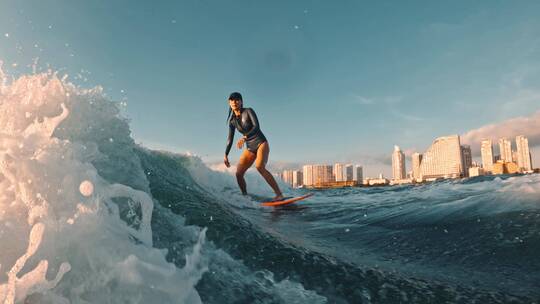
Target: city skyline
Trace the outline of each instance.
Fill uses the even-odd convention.
[[[410,170],[406,173],[407,163],[404,155],[399,146],[395,145],[392,155],[392,179],[387,182],[402,183],[408,183],[434,180],[440,178],[447,178],[472,177],[485,174],[523,173],[532,173],[534,168],[532,164],[532,154],[529,149],[528,138],[522,135],[516,136],[515,140],[516,152],[512,148],[511,141],[505,137],[499,139],[499,155],[494,155],[492,141],[484,139],[480,142],[481,164],[473,161],[471,145],[461,144],[459,135],[437,137],[425,153],[413,152],[410,158]],[[355,181],[366,183],[363,179],[363,166],[350,164],[334,163],[333,165],[323,164],[307,164],[302,166],[302,171],[292,169],[284,170],[281,174],[282,180],[294,187],[299,186],[300,175],[306,176],[302,185],[312,185],[336,182]],[[367,180],[372,179],[384,179],[384,174],[380,173],[377,178],[366,176]],[[293,184],[293,174],[299,174]]]

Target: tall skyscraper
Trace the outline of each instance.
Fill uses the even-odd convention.
[[[503,161],[508,162],[512,162],[512,156],[511,141],[507,138],[501,138],[499,139],[500,159]]]
[[[353,181],[353,166],[352,164],[348,164],[344,166],[345,177],[344,175],[345,179],[343,180],[348,181]]]
[[[394,146],[394,151],[392,155],[392,160],[393,178],[396,180],[406,179],[405,161],[405,158],[404,154],[400,149],[398,145]]]
[[[335,178],[335,181],[339,182],[340,181],[344,181],[345,179],[344,172],[344,168],[342,164],[340,163],[335,163],[333,169],[333,174]]]
[[[421,169],[420,165],[421,165],[422,158],[422,154],[418,153],[413,153],[411,157],[412,171],[413,178],[418,180],[422,178]]]
[[[313,173],[313,165],[304,165],[303,168],[303,182],[304,186],[311,186],[314,184]]]
[[[488,173],[492,171],[492,169],[494,162],[492,143],[491,140],[485,139],[487,140],[482,140],[481,145],[481,156],[484,172]]]
[[[518,163],[518,167],[523,171],[531,171],[532,169],[531,157],[529,149],[528,139],[525,137],[521,135],[517,136],[516,137],[517,157]]]
[[[333,173],[333,166],[331,165],[313,165],[313,181],[315,185],[318,184],[325,183],[334,182],[335,180]]]
[[[356,175],[355,178],[358,183],[362,183],[363,179],[363,167],[359,165],[356,165],[355,170]]]
[[[331,182],[335,181],[333,173],[333,165],[304,165],[302,174],[303,176],[303,182],[304,186],[313,186],[318,184]]]
[[[472,156],[471,147],[468,145],[462,145],[461,148],[462,159],[463,167],[462,171],[464,176],[468,176],[469,168],[472,167]]]
[[[458,177],[463,176],[463,168],[461,150],[460,139],[458,135],[451,135],[453,136],[438,137],[423,155],[420,166],[421,172],[423,178]]]

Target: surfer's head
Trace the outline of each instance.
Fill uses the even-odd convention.
[[[231,93],[228,99],[230,107],[234,110],[237,108],[240,109],[242,108],[243,102],[242,95],[238,92],[234,92],[232,93]]]
[[[229,105],[229,111],[228,120],[231,115],[231,112],[241,110],[243,107],[243,102],[242,95],[238,92],[234,92],[232,93],[231,93],[228,99]]]

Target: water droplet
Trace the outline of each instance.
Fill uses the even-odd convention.
[[[94,190],[94,186],[90,181],[86,180],[80,184],[79,189],[80,193],[84,196],[88,197],[92,195]]]

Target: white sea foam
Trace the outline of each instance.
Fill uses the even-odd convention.
[[[130,148],[129,129],[124,128],[114,109],[104,97],[100,88],[87,90],[79,88],[52,73],[25,75],[16,79],[9,79],[0,69],[0,303],[135,303],[196,303],[201,301],[194,287],[206,268],[201,261],[201,247],[204,240],[204,229],[184,268],[180,269],[165,260],[165,251],[153,248],[150,223],[154,202],[144,189],[148,186],[143,172],[128,175],[116,173],[119,179],[126,178],[126,183],[109,183],[118,168],[108,168],[105,161],[98,161],[108,147],[95,144],[104,140],[119,147]],[[120,204],[128,204],[130,212],[122,217]],[[94,119],[101,129],[86,130],[91,124]],[[103,167],[99,174],[92,160]],[[129,153],[118,148],[116,153]]]

